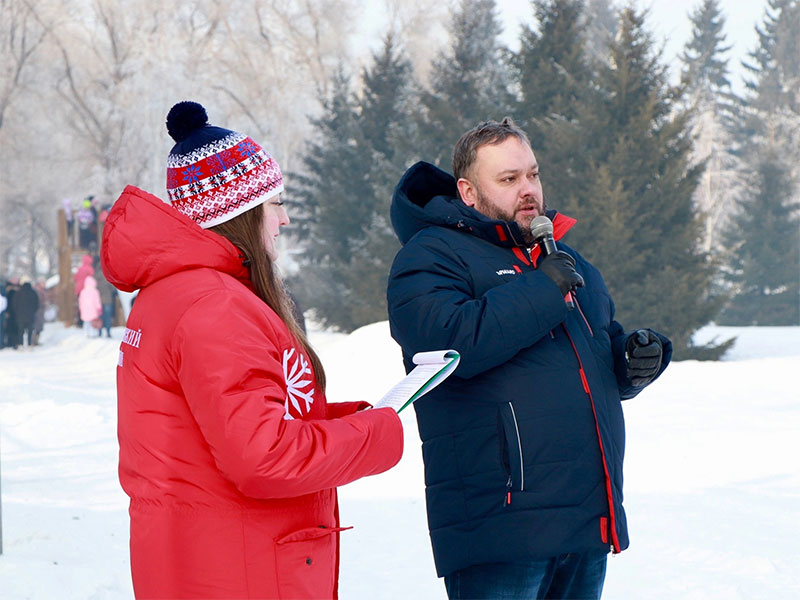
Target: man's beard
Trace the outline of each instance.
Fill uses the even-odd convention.
[[[523,220],[517,220],[513,214],[503,210],[490,201],[482,192],[478,187],[477,194],[476,208],[483,214],[491,219],[500,220],[510,222],[516,222],[520,229],[525,243],[530,246],[534,240],[530,230],[530,223],[535,217],[526,218]],[[546,214],[546,203],[543,197],[541,210],[541,214]]]

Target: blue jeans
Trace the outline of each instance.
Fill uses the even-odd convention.
[[[477,600],[514,599],[522,600],[543,599],[598,600],[601,596],[606,570],[607,552],[603,550],[559,555],[549,559],[475,565],[455,572],[445,577],[445,585],[449,599]]]

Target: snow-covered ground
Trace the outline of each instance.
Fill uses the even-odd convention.
[[[675,362],[656,385],[625,405],[627,423],[626,502],[632,542],[629,550],[610,560],[604,597],[611,599],[800,599],[800,334],[800,328],[709,328],[698,333],[698,340],[739,338],[726,360],[717,363]],[[132,599],[127,552],[127,499],[118,484],[114,377],[121,330],[113,330],[116,339],[85,339],[80,331],[48,323],[40,347],[32,351],[0,350],[0,455],[3,553],[0,557],[0,598],[7,599]],[[406,449],[401,463],[390,472],[340,488],[341,519],[356,528],[342,535],[341,595],[342,599],[445,599],[443,584],[436,578],[426,529],[421,459],[413,409],[401,414],[406,430]],[[378,399],[403,373],[398,351],[383,321],[347,335],[314,331],[311,337],[328,370],[330,400]]]

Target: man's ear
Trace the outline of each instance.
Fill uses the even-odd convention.
[[[474,207],[477,200],[477,189],[473,183],[463,177],[457,180],[457,187],[462,200],[467,206]]]

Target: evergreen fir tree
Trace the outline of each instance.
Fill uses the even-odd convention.
[[[289,284],[303,309],[313,309],[316,319],[327,325],[350,326],[350,313],[361,301],[347,286],[346,279],[352,268],[351,259],[358,241],[353,239],[362,232],[370,214],[369,203],[372,197],[368,171],[364,169],[364,161],[360,151],[365,145],[363,134],[358,125],[357,107],[353,98],[349,79],[339,70],[332,83],[332,98],[325,102],[325,113],[313,123],[315,134],[307,145],[302,172],[290,175],[294,183],[288,201],[297,203],[299,210],[290,212],[294,228],[301,239],[306,241],[304,252],[298,259],[301,276],[290,280]]]
[[[373,56],[373,66],[362,71],[362,97],[359,103],[359,120],[368,146],[373,152],[372,168],[374,185],[377,193],[385,205],[385,211],[379,210],[375,214],[388,218],[391,196],[395,185],[416,155],[415,140],[418,134],[413,116],[415,105],[415,89],[411,63],[393,33],[385,37],[381,52]],[[397,243],[394,233],[390,231],[393,243]]]
[[[728,78],[728,60],[722,57],[732,46],[724,46],[725,38],[723,31],[725,19],[721,12],[718,0],[703,0],[690,15],[690,20],[693,26],[692,36],[681,55],[681,59],[684,64],[683,79],[689,89],[697,89],[707,93],[710,97],[721,96],[730,91],[730,82]]]
[[[519,103],[516,111],[517,117],[533,137],[538,137],[538,122],[552,116],[574,120],[577,110],[577,99],[581,97],[589,82],[590,72],[585,63],[583,38],[584,28],[581,24],[583,0],[534,0],[532,4],[539,27],[539,32],[528,26],[523,29],[520,41],[520,50],[512,56],[511,61],[519,88]]]
[[[796,37],[800,25],[800,3],[796,0],[770,0],[762,26],[757,28],[759,46],[750,53],[748,91],[744,108],[746,119],[742,133],[745,161],[751,166],[752,184],[738,202],[737,218],[728,232],[728,238],[734,246],[727,272],[734,295],[720,317],[720,323],[736,325],[800,325],[800,222],[797,215],[800,204],[800,171],[796,158],[800,153],[800,43]]]
[[[386,35],[381,53],[373,56],[373,66],[363,71],[362,78],[363,94],[360,102],[359,119],[366,143],[364,159],[368,161],[373,198],[369,225],[365,228],[363,245],[359,257],[359,271],[351,274],[351,285],[365,302],[365,308],[353,317],[353,326],[360,326],[387,318],[386,299],[387,278],[393,260],[400,246],[389,219],[391,200],[394,188],[415,154],[413,142],[417,132],[413,121],[414,93],[415,89],[411,63],[394,36]]]
[[[768,0],[765,16],[761,27],[756,27],[758,38],[758,47],[749,53],[750,61],[742,63],[752,76],[745,82],[752,94],[747,103],[759,109],[769,109],[778,106],[787,106],[796,113],[800,112],[800,53],[800,40],[797,35],[800,28],[800,3],[796,0]]]
[[[449,171],[451,167],[452,149],[463,132],[488,119],[499,120],[510,113],[512,107],[508,72],[499,38],[501,28],[494,0],[461,0],[450,29],[451,45],[435,62],[431,75],[431,89],[420,91],[420,105],[417,149],[419,157]]]
[[[386,280],[391,262],[399,246],[388,220],[392,189],[402,173],[410,124],[409,108],[412,83],[409,63],[390,35],[385,40],[382,52],[373,57],[373,66],[362,73],[363,90],[361,100],[353,96],[348,79],[340,74],[334,82],[332,99],[327,103],[324,115],[314,123],[315,139],[308,144],[302,174],[295,175],[296,196],[301,208],[295,227],[301,238],[307,242],[304,254],[298,260],[301,267],[300,274],[289,282],[303,308],[312,309],[317,320],[326,325],[349,331],[366,324],[386,319],[385,294]]]
[[[340,68],[332,83],[332,98],[324,103],[325,109],[324,115],[313,122],[317,135],[312,137],[303,160],[305,167],[301,173],[293,174],[296,201],[300,203],[303,212],[295,218],[297,231],[303,236],[324,240],[324,244],[312,244],[307,252],[315,261],[331,254],[346,255],[350,249],[349,235],[360,230],[370,211],[364,201],[352,202],[351,198],[357,197],[363,199],[370,191],[368,171],[364,170],[363,158],[359,150],[365,146],[364,136],[358,124],[358,110],[349,79]]]
[[[373,64],[371,70],[365,67],[362,73],[362,91],[360,118],[366,139],[374,150],[391,162],[396,158],[401,158],[407,144],[398,142],[412,134],[409,113],[412,102],[412,71],[410,62],[400,48],[394,34],[390,33],[384,39],[381,52],[373,56]]]
[[[702,226],[691,200],[702,169],[690,165],[691,136],[688,112],[679,110],[680,92],[667,85],[665,70],[644,27],[644,17],[631,8],[621,10],[618,34],[610,46],[610,60],[601,69],[594,83],[599,95],[585,105],[579,119],[582,132],[582,147],[573,146],[572,151],[586,153],[590,166],[577,175],[583,179],[583,194],[576,197],[572,209],[579,222],[565,240],[581,250],[600,270],[615,300],[618,319],[630,329],[648,325],[670,336],[674,344],[676,358],[717,358],[732,344],[693,346],[692,334],[716,315],[720,300],[710,295],[714,266],[698,248]]]
[[[536,18],[539,24],[538,31],[526,26],[522,32],[519,51],[511,55],[512,71],[520,89],[516,112],[520,119],[519,124],[528,132],[546,187],[546,197],[555,199],[559,207],[567,209],[569,198],[581,194],[581,180],[575,175],[586,170],[585,154],[574,150],[580,145],[581,129],[577,121],[581,107],[588,103],[587,99],[592,90],[592,73],[587,63],[584,51],[583,0],[534,0],[533,5]]]
[[[800,325],[800,234],[800,222],[797,217],[797,211],[800,207],[788,168],[773,150],[762,156],[754,166],[752,192],[737,219],[736,228],[729,231],[734,250],[730,267],[729,281],[733,284],[736,293],[721,315],[720,323],[734,325]]]

